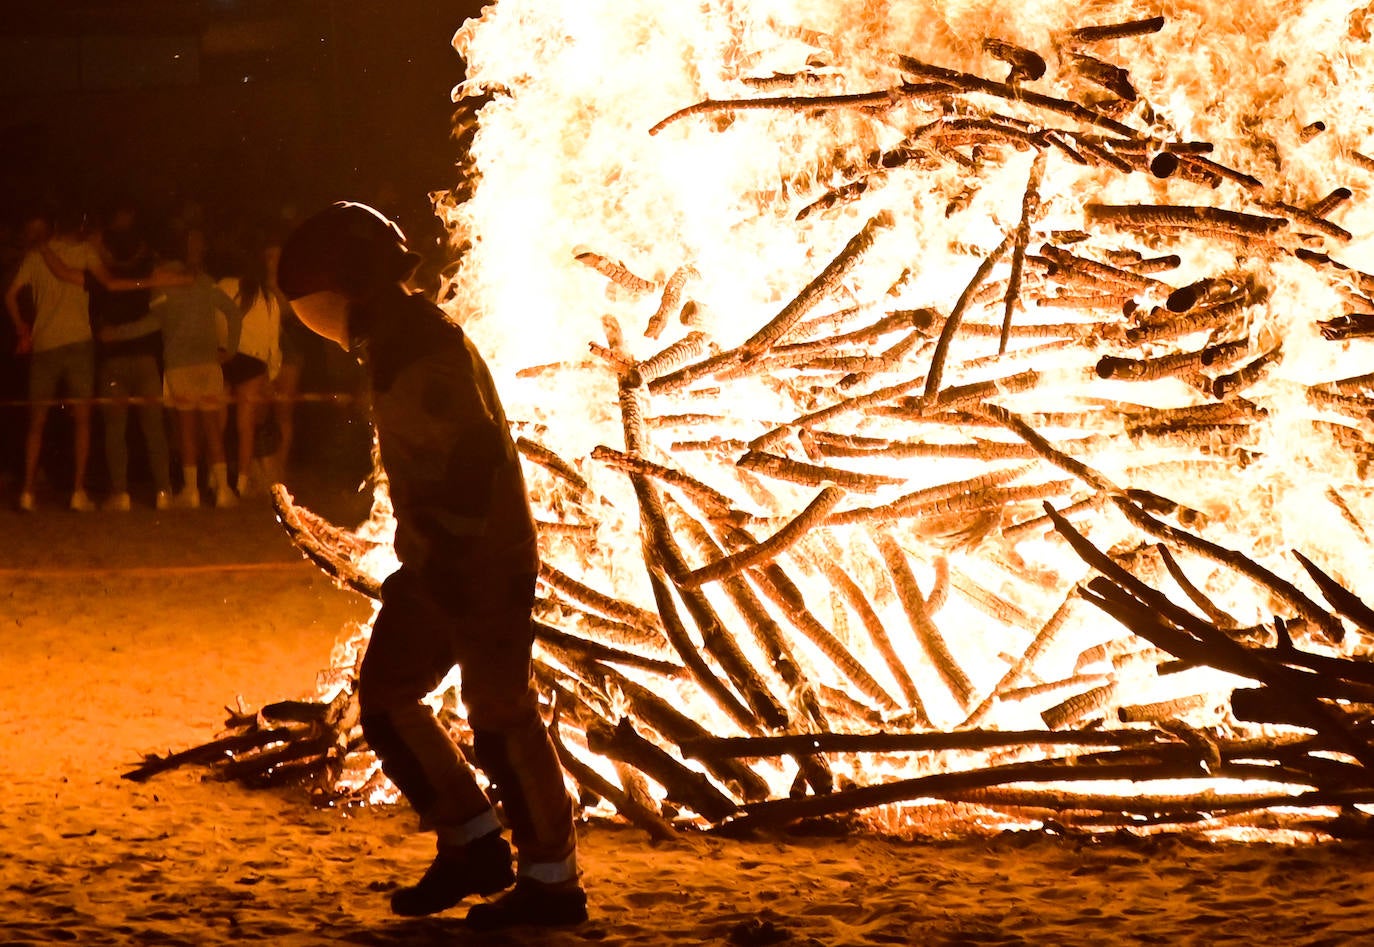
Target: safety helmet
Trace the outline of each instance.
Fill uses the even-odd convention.
[[[284,241],[278,266],[278,285],[288,300],[327,290],[339,292],[355,300],[366,299],[379,289],[403,281],[412,275],[420,260],[419,256],[407,250],[404,234],[396,224],[370,206],[355,202],[338,202],[305,220]]]

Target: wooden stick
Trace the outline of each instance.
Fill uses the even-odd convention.
[[[186,765],[209,765],[231,757],[235,754],[275,744],[290,742],[303,735],[313,732],[314,728],[308,727],[280,727],[253,729],[245,733],[233,734],[199,746],[161,756],[147,754],[140,765],[122,774],[122,778],[142,783],[152,776]]]
[[[665,788],[668,799],[690,808],[711,823],[719,822],[737,811],[737,804],[718,789],[705,775],[691,770],[636,732],[629,718],[622,717],[615,727],[603,722],[587,729],[587,745],[592,752],[625,763],[653,779]]]
[[[734,831],[782,825],[808,818],[815,818],[965,790],[1018,783],[1053,783],[1092,780],[1116,780],[1138,782],[1149,780],[1185,778],[1200,775],[1201,771],[1195,759],[1178,752],[1167,762],[1081,765],[1077,758],[1055,759],[990,767],[980,770],[935,774],[840,791],[825,797],[766,801],[744,807],[746,813],[729,823]]]
[[[541,646],[557,654],[572,655],[584,660],[594,660],[649,671],[670,677],[676,677],[685,669],[682,665],[641,655],[565,632],[544,623],[536,623],[536,639]]]
[[[833,291],[840,281],[853,269],[872,246],[880,232],[893,227],[894,219],[890,212],[884,211],[871,218],[834,259],[795,297],[772,319],[738,348],[743,361],[748,361],[768,350],[826,295]]]
[[[665,841],[677,837],[673,827],[657,813],[644,807],[628,793],[616,786],[590,766],[577,757],[564,743],[559,732],[557,714],[548,729],[561,764],[578,784],[608,802],[633,825],[643,830],[656,841]]]
[[[655,479],[681,490],[708,510],[710,515],[728,515],[736,510],[736,504],[731,498],[702,482],[679,470],[662,465],[603,446],[598,446],[592,450],[592,459],[605,463],[617,469]]]
[[[1099,378],[1143,381],[1178,376],[1221,362],[1233,360],[1248,352],[1249,343],[1247,338],[1208,346],[1199,350],[1173,353],[1155,358],[1139,359],[1114,356],[1103,356],[1096,364],[1095,371]]]
[[[1030,225],[1039,204],[1039,190],[1046,162],[1046,152],[1042,149],[1037,151],[1032,163],[1022,201],[1022,211],[1012,250],[1011,267],[1007,289],[1004,299],[1004,312],[999,340],[998,355],[1005,354],[1008,345],[1014,313],[1018,300],[1027,245],[1029,241]]]
[[[1166,19],[1162,16],[1155,16],[1151,18],[1110,25],[1085,27],[1072,30],[1069,35],[1071,39],[1080,42],[1094,42],[1139,36],[1158,32],[1163,29]]]
[[[1067,115],[1083,123],[1096,126],[1129,138],[1138,137],[1139,133],[1127,126],[1077,103],[1033,92],[1017,86],[992,81],[973,75],[931,65],[905,55],[897,55],[897,61],[901,69],[909,73],[968,91],[986,94]]]
[[[574,248],[574,258],[596,270],[620,287],[635,293],[645,293],[655,289],[655,284],[634,274],[621,262],[607,258],[603,255],[585,247]]]
[[[963,730],[922,733],[845,733],[827,732],[755,737],[712,737],[684,744],[681,748],[687,757],[701,760],[723,758],[771,758],[808,752],[825,753],[903,753],[960,751],[966,752],[1006,747],[1044,748],[1066,746],[1137,748],[1174,742],[1166,731],[1137,729],[1108,731],[1016,730]]]
[[[627,711],[637,722],[646,725],[674,745],[712,735],[705,728],[659,693],[602,664],[579,665],[577,673],[604,681],[603,689],[621,696],[628,702]],[[750,801],[766,798],[770,791],[764,779],[746,766],[725,761],[707,765],[707,770],[740,798]]]
[[[944,637],[929,616],[924,600],[903,550],[886,532],[874,530],[869,533],[881,553],[898,596],[906,613],[916,639],[959,706],[965,708],[972,698],[972,686],[967,676],[950,651]]]
[[[950,346],[973,296],[987,278],[1002,255],[1009,249],[1016,239],[1016,230],[1008,233],[994,250],[983,260],[942,327],[926,378],[923,400],[928,403],[935,400],[943,374],[943,368]]]
[[[1041,259],[1047,266],[1051,276],[1075,274],[1095,285],[1100,285],[1103,280],[1139,291],[1149,289],[1172,289],[1168,285],[1136,271],[1118,268],[1090,259],[1073,254],[1061,248],[1047,244],[1041,250]]]
[[[1156,549],[1170,575],[1189,598],[1221,629],[1228,630],[1239,628],[1239,622],[1219,607],[1194,584],[1189,579],[1167,546],[1162,543],[1158,543]]]
[[[658,353],[639,363],[635,367],[643,381],[651,382],[683,367],[693,359],[697,359],[708,350],[710,343],[705,333],[695,329],[679,340]]]
[[[351,556],[353,551],[342,531],[328,523],[305,508],[295,504],[291,495],[282,484],[274,484],[271,490],[272,503],[279,520],[292,542],[301,553],[335,581],[371,599],[381,600],[381,582],[361,572],[355,565]]]
[[[516,440],[516,447],[523,456],[549,471],[570,485],[582,499],[590,495],[589,485],[571,464],[559,457],[555,452],[543,445],[522,436]]]
[[[651,640],[662,642],[664,638],[661,621],[654,613],[595,590],[545,561],[540,562],[539,579],[551,588],[587,609],[638,629]]]
[[[896,653],[892,640],[862,589],[838,563],[839,557],[832,543],[827,542],[827,555],[823,563],[826,577],[839,592],[851,609],[858,615],[871,643],[878,652],[901,691],[908,705],[919,718],[928,720],[929,716],[907,669]]]
[[[737,461],[738,466],[780,480],[818,487],[830,484],[852,491],[867,493],[904,482],[903,478],[884,475],[862,473],[805,463],[774,454],[751,450]]]
[[[1328,575],[1309,559],[1297,550],[1291,550],[1293,556],[1297,559],[1331,605],[1339,612],[1366,632],[1374,633],[1374,611],[1355,594]]]
[[[1107,707],[1116,697],[1119,685],[1113,681],[1072,696],[1054,706],[1042,711],[1041,716],[1046,726],[1057,729],[1081,723],[1104,715]]]
[[[844,492],[834,485],[825,487],[799,514],[766,540],[714,561],[690,572],[678,583],[681,588],[693,589],[709,582],[714,582],[772,561],[795,544],[809,532],[823,523],[830,512],[844,496]]]
[[[1353,195],[1352,189],[1345,187],[1338,187],[1310,207],[1307,212],[1317,217],[1325,218]]]
[[[1040,658],[1054,643],[1059,632],[1065,623],[1077,597],[1074,589],[1070,588],[1060,605],[1045,623],[1039,629],[1029,645],[1016,662],[1012,664],[979,704],[973,710],[964,721],[963,728],[976,728],[988,717],[1000,695],[1012,687],[1031,671]]]
[[[678,110],[665,117],[649,129],[649,135],[656,135],[669,125],[679,120],[693,115],[750,110],[809,111],[813,110],[854,108],[867,109],[883,106],[894,107],[903,102],[943,96],[952,91],[952,86],[943,82],[904,83],[896,88],[849,94],[812,96],[783,96],[751,99],[705,100]]]
[[[837,670],[866,696],[885,710],[894,712],[900,710],[900,706],[837,638],[816,619],[806,607],[794,585],[784,584],[785,578],[776,564],[749,571],[750,578],[765,597],[775,605],[792,625],[830,660]]]
[[[1149,534],[1192,550],[1249,578],[1278,597],[1305,618],[1330,641],[1337,643],[1343,639],[1344,631],[1338,619],[1317,604],[1292,584],[1238,551],[1210,542],[1183,529],[1160,521],[1123,497],[1113,497],[1112,500],[1130,521]]]
[[[1029,628],[1033,623],[1031,617],[1019,607],[976,582],[964,572],[956,572],[952,578],[952,585],[967,601],[1004,626],[1014,628]]]
[[[1200,228],[1250,236],[1272,236],[1287,228],[1287,219],[1240,213],[1209,206],[1152,205],[1111,205],[1096,203],[1089,203],[1084,206],[1085,220],[1092,222],[1127,228],[1173,227],[1187,229]]]
[[[1279,345],[1253,359],[1233,372],[1221,375],[1211,380],[1207,388],[1212,396],[1222,401],[1235,392],[1249,387],[1265,375],[1271,365],[1282,359],[1282,347]]]
[[[688,281],[701,278],[699,273],[692,265],[684,265],[675,270],[666,282],[659,306],[646,325],[645,336],[652,339],[659,338],[669,319],[681,309],[683,292]]]

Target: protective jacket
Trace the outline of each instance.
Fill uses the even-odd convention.
[[[373,416],[396,519],[395,552],[405,566],[435,581],[479,574],[533,574],[538,568],[535,529],[518,455],[488,366],[459,326],[447,320],[441,310],[419,294],[387,294],[355,314],[355,322],[365,327],[354,347],[367,370],[373,390]]]

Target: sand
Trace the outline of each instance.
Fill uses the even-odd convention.
[[[385,893],[422,872],[433,849],[403,806],[343,810],[314,808],[301,790],[247,790],[187,768],[136,785],[119,776],[144,753],[184,748],[213,738],[237,696],[255,706],[272,699],[309,696],[344,622],[367,617],[367,603],[335,587],[295,556],[263,504],[247,504],[233,511],[0,514],[0,944],[210,944],[742,944],[1336,944],[1374,943],[1374,844],[1363,842],[1302,846],[1211,844],[1185,835],[1142,839],[1059,837],[1032,831],[950,841],[911,843],[864,836],[738,840],[695,835],[657,846],[636,830],[598,822],[583,828],[582,864],[593,918],[579,930],[477,936],[464,931],[461,909],[419,921],[390,917]],[[361,509],[360,500],[325,492],[313,505],[342,519]]]

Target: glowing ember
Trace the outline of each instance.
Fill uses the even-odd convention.
[[[1373,799],[1367,724],[1374,615],[1340,591],[1370,583],[1369,386],[1361,376],[1374,310],[1365,192],[1374,164],[1368,17],[1332,3],[1250,5],[1244,15],[1206,5],[788,2],[671,4],[500,1],[456,36],[469,76],[454,95],[476,114],[468,187],[441,202],[462,252],[448,302],[502,375],[543,529],[542,622],[542,666],[574,779],[644,825],[660,804],[701,819],[777,821],[857,809],[897,832],[1025,825],[1051,818],[1087,825],[1291,826],[1285,803],[1312,819]],[[340,575],[383,577],[386,550],[335,544]]]

